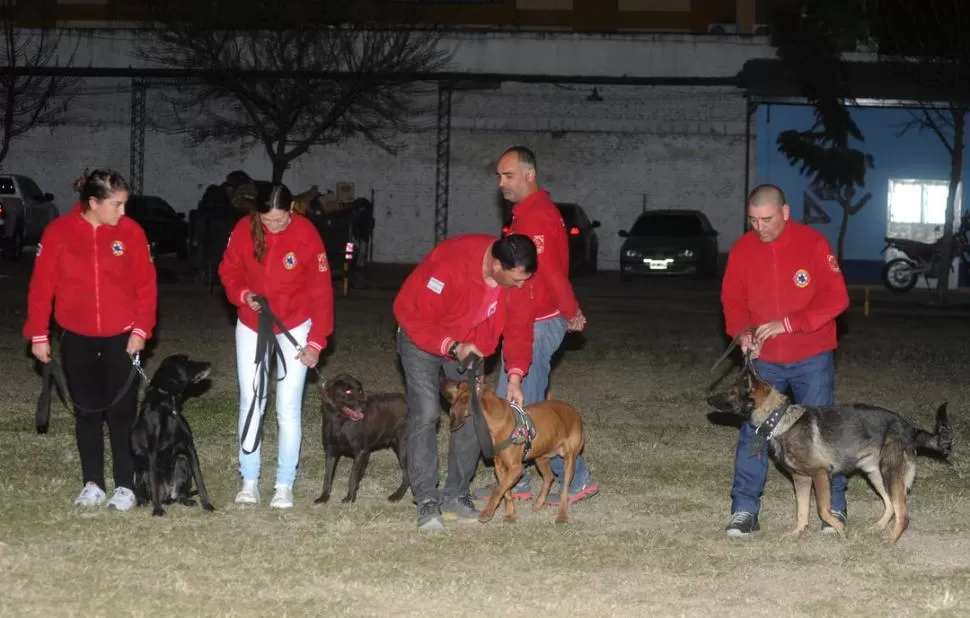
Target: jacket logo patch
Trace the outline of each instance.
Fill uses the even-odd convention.
[[[318,255],[318,268],[319,272],[327,272],[329,268],[326,254],[327,253],[323,252]]]
[[[497,309],[497,301],[493,301],[489,306],[487,310],[487,316],[490,317],[494,315]]]
[[[544,235],[535,235],[532,239],[536,247],[537,253],[539,254],[543,253],[544,249]]]
[[[125,252],[125,246],[123,242],[119,240],[112,241],[111,249],[113,256],[123,256]]]
[[[283,265],[285,269],[290,270],[296,267],[297,263],[297,259],[294,252],[289,252],[284,256],[283,261]]]
[[[804,288],[810,284],[811,278],[807,270],[803,269],[798,269],[793,278],[795,285],[800,288]]]
[[[841,272],[837,258],[834,255],[830,254],[827,257],[827,261],[829,266],[832,271],[837,273]]]
[[[433,277],[431,277],[427,284],[427,288],[435,293],[440,295],[442,293],[445,283]]]

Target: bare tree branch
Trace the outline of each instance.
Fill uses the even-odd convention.
[[[0,50],[0,109],[0,164],[9,152],[13,141],[35,128],[55,126],[67,120],[66,113],[76,85],[76,80],[62,77],[43,77],[23,74],[21,70],[29,68],[52,68],[59,65],[58,55],[62,42],[62,37],[47,30],[26,30],[17,27],[15,22],[16,6],[11,0],[0,0],[0,17],[3,40]],[[67,63],[73,60],[73,52]]]
[[[153,64],[165,67],[209,70],[198,83],[182,85],[167,96],[175,118],[167,130],[185,135],[193,145],[211,141],[260,143],[273,163],[273,181],[280,181],[287,165],[316,146],[338,143],[358,135],[388,152],[397,153],[401,132],[412,127],[424,109],[419,108],[420,96],[429,91],[429,85],[409,81],[409,74],[434,72],[443,69],[451,57],[441,51],[436,31],[378,26],[371,19],[372,2],[364,0],[351,3],[340,0],[321,0],[312,6],[316,15],[293,17],[287,7],[287,0],[200,0],[183,21],[166,20],[139,49],[139,54]],[[283,74],[294,71],[344,73],[351,79],[301,79]],[[259,76],[239,74],[247,70],[263,71]],[[165,11],[164,0],[157,0],[156,10]]]

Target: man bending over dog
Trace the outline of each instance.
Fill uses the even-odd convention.
[[[765,184],[755,188],[749,197],[747,211],[751,230],[742,236],[730,251],[722,286],[721,297],[727,332],[733,339],[750,327],[756,330],[740,335],[741,350],[756,359],[755,367],[761,377],[783,393],[791,389],[794,403],[811,406],[833,405],[834,396],[834,374],[833,351],[837,346],[835,318],[848,307],[848,296],[841,270],[828,242],[818,231],[789,219],[790,208],[780,187]],[[732,491],[732,515],[726,529],[727,536],[743,537],[759,530],[758,513],[768,470],[767,441],[757,442],[756,427],[745,421],[741,427],[736,450],[735,473]],[[844,524],[847,512],[845,497],[846,477],[833,475],[831,509],[834,517]],[[835,532],[826,523],[822,532]]]
[[[497,165],[497,174],[503,197],[513,203],[510,233],[529,235],[536,246],[539,266],[534,277],[523,288],[510,291],[510,298],[531,297],[534,312],[532,363],[522,384],[526,406],[546,400],[552,358],[562,344],[567,331],[582,331],[587,321],[577,302],[569,277],[569,254],[568,237],[562,216],[551,200],[547,191],[538,187],[535,155],[528,149],[523,147],[512,147],[502,154]],[[597,494],[600,485],[592,479],[581,454],[576,460],[573,480],[569,488],[569,504]],[[530,476],[527,470],[511,492],[513,499],[528,500],[532,498]],[[561,484],[564,476],[564,459],[555,456],[551,461],[553,472]],[[497,395],[505,398],[507,386],[504,372],[500,371]],[[474,498],[487,500],[494,489],[493,485],[475,491]],[[558,504],[560,491],[555,490],[549,494],[549,504]]]
[[[447,478],[443,492],[438,487],[437,427],[440,415],[440,372],[450,379],[459,379],[458,363],[472,353],[484,358],[496,350],[500,336],[505,335],[504,352],[508,376],[508,398],[521,405],[524,401],[520,382],[531,362],[532,336],[531,313],[528,305],[507,302],[507,290],[522,286],[537,269],[536,247],[527,236],[513,235],[499,239],[492,236],[475,234],[454,237],[444,241],[431,251],[406,279],[393,304],[393,311],[398,324],[398,351],[405,376],[408,411],[406,441],[407,470],[413,497],[418,505],[418,529],[428,531],[443,531],[442,517],[477,522],[479,513],[472,503],[469,488],[481,451],[473,423],[468,423],[450,435]]]

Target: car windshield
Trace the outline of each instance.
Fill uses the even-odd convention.
[[[695,216],[687,214],[658,214],[642,214],[636,221],[629,235],[634,236],[695,236],[703,233],[703,227],[699,219]]]

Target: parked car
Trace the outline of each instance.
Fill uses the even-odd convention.
[[[620,249],[621,279],[628,280],[637,275],[695,275],[705,278],[714,278],[717,274],[718,247],[717,234],[705,214],[696,210],[647,210],[638,217],[630,230],[619,230],[619,236],[626,239]]]
[[[0,242],[4,258],[16,260],[20,258],[24,246],[38,244],[46,225],[60,214],[55,202],[52,193],[44,193],[30,177],[17,174],[2,174],[0,178]]]
[[[181,260],[188,259],[189,226],[187,222],[185,213],[177,212],[170,204],[160,197],[141,195],[134,195],[129,197],[125,207],[125,215],[133,219],[143,227],[149,242],[153,257],[164,254],[174,253]]]
[[[568,236],[569,254],[569,277],[595,274],[598,269],[598,235],[594,230],[602,225],[599,220],[590,220],[585,211],[580,205],[573,203],[562,203],[556,205],[562,215]],[[507,221],[502,230],[504,234],[508,233],[510,221]]]

